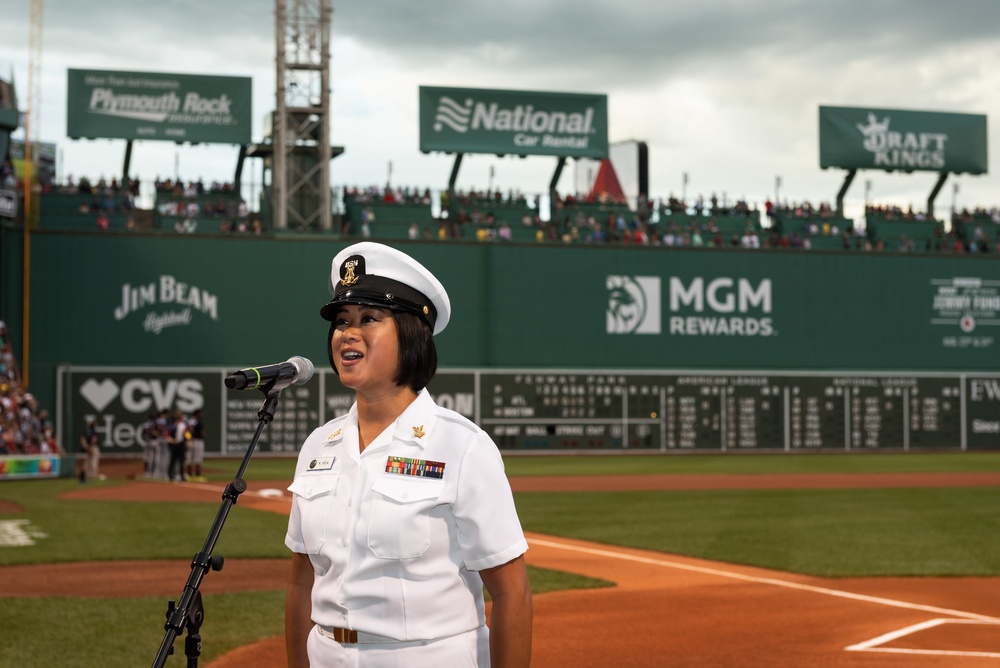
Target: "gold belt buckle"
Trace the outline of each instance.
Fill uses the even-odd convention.
[[[341,643],[352,644],[358,644],[358,632],[355,630],[346,629],[337,627],[332,628],[334,640]]]

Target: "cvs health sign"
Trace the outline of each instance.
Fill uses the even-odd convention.
[[[63,407],[59,417],[61,442],[72,451],[90,420],[96,420],[103,452],[142,453],[141,429],[150,414],[167,410],[172,418],[174,411],[179,410],[189,416],[196,410],[204,408],[207,420],[217,423],[222,397],[222,379],[219,370],[118,368],[59,368]]]

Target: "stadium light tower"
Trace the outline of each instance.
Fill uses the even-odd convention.
[[[332,0],[276,0],[276,108],[272,129],[273,157],[272,186],[272,202],[275,228],[282,229],[291,226],[327,230],[331,227],[330,161],[332,156],[330,141],[329,55]]]

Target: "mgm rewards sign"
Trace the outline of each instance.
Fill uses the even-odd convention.
[[[608,116],[606,95],[457,88],[423,87],[419,88],[420,150],[424,152],[477,153],[603,158],[608,156]]]

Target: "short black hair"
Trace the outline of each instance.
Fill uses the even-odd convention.
[[[438,358],[431,328],[426,321],[414,314],[405,311],[391,310],[396,325],[398,347],[400,351],[399,369],[393,381],[398,386],[409,386],[415,393],[426,387],[436,373]],[[327,349],[330,366],[338,374],[334,360],[331,342],[336,328],[336,322],[331,322],[327,338]]]
[[[399,372],[394,380],[398,386],[407,385],[416,392],[424,389],[436,373],[438,358],[431,328],[425,320],[414,313],[395,311],[394,318],[396,323],[400,353],[400,363]]]

